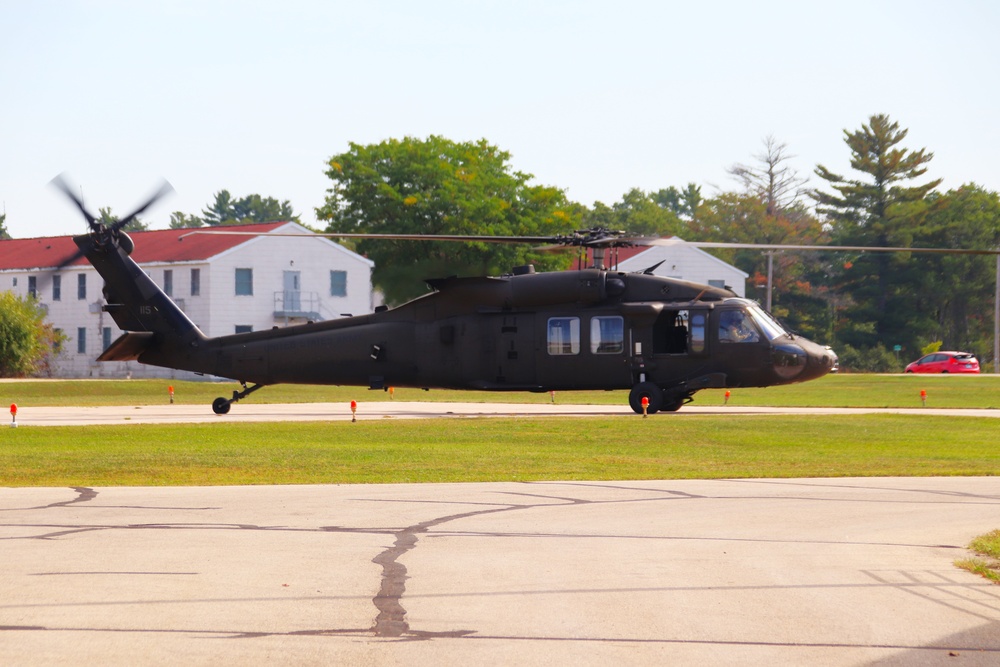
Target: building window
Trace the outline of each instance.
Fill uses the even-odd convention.
[[[591,330],[590,343],[591,353],[598,354],[619,354],[624,352],[624,333],[623,318],[619,316],[608,316],[604,317],[592,317],[591,322]]]
[[[548,319],[547,332],[547,347],[549,355],[575,355],[580,353],[580,319],[575,317],[556,317]]]
[[[723,289],[726,289],[726,284],[725,280],[709,280],[708,283],[710,286]]]
[[[61,275],[57,274],[52,276],[52,301],[61,301]]]
[[[163,279],[163,289],[164,293],[168,296],[173,296],[173,270],[164,270]]]
[[[338,270],[330,270],[330,295],[337,297],[347,297],[347,288],[346,284],[347,280],[347,275],[346,271]]]
[[[249,268],[237,268],[235,271],[235,295],[240,296],[253,296],[253,269]]]
[[[77,350],[78,354],[86,354],[86,329],[80,326],[77,330]]]
[[[200,296],[200,268],[192,268],[190,272],[190,292],[191,296]]]
[[[33,298],[37,298],[37,276],[28,276],[28,295]]]
[[[244,333],[249,333],[253,331],[253,325],[235,325],[235,333],[239,334]]]
[[[62,348],[63,333],[61,328],[54,328],[53,353],[58,354],[61,352]]]
[[[106,350],[111,346],[112,340],[112,331],[110,327],[104,327],[102,330],[102,341],[103,349]]]
[[[86,300],[87,296],[87,282],[86,280],[87,276],[84,272],[78,275],[78,300]]]

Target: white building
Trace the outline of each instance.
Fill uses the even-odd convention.
[[[745,297],[745,285],[749,274],[700,249],[682,244],[677,245],[624,248],[618,250],[617,270],[624,272],[633,272],[642,271],[659,264],[651,273],[661,276],[680,279],[730,289],[741,297]],[[609,250],[606,261],[610,266],[614,260],[614,250]],[[674,237],[678,241],[682,240]]]
[[[373,312],[371,277],[373,262],[321,236],[287,237],[273,235],[283,233],[310,235],[310,230],[292,222],[225,227],[225,231],[252,232],[255,236],[196,233],[191,229],[130,232],[135,248],[131,256],[209,337]],[[47,318],[67,339],[53,360],[52,375],[59,377],[152,377],[188,378],[192,375],[130,362],[97,362],[96,357],[122,334],[108,313],[104,312],[103,280],[83,257],[57,269],[78,251],[70,236],[0,241],[0,289],[22,295],[35,294],[47,313]]]

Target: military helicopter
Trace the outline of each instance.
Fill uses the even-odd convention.
[[[377,307],[374,313],[269,330],[208,338],[129,256],[135,245],[122,228],[162,196],[162,189],[131,214],[110,225],[100,224],[61,178],[53,182],[72,200],[87,220],[91,232],[73,238],[80,251],[65,264],[84,255],[104,279],[105,309],[124,332],[97,360],[130,361],[238,380],[243,389],[213,402],[214,413],[228,414],[232,404],[265,386],[282,383],[366,386],[373,390],[392,387],[525,391],[630,389],[629,404],[635,412],[677,411],[701,389],[769,386],[815,379],[837,369],[837,356],[831,349],[790,333],[759,306],[727,289],[653,275],[654,266],[640,273],[622,273],[603,266],[606,249],[670,242],[663,239],[634,237],[602,228],[559,236],[513,237],[333,234],[328,236],[544,244],[592,249],[594,267],[576,271],[536,273],[532,266],[513,267],[509,274],[493,277],[457,277],[427,280],[434,291],[395,308]],[[224,230],[192,233],[229,233]]]

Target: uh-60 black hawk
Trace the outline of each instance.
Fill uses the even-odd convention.
[[[159,192],[132,214],[108,226],[98,222],[60,179],[56,183],[88,219],[90,233],[73,238],[82,253],[104,278],[105,309],[125,333],[98,358],[102,361],[129,361],[235,379],[244,389],[212,403],[215,413],[228,413],[232,404],[264,386],[281,383],[459,389],[498,391],[605,390],[630,389],[629,402],[635,412],[675,411],[705,388],[762,387],[811,380],[837,369],[837,357],[831,349],[791,334],[756,304],[726,289],[652,275],[652,268],[640,273],[622,273],[602,267],[605,248],[662,243],[662,239],[627,238],[620,232],[594,230],[553,237],[391,236],[396,239],[510,242],[582,246],[594,250],[595,266],[584,270],[537,273],[528,265],[498,277],[445,278],[427,281],[434,291],[395,308],[379,307],[371,314],[211,338],[207,337],[129,256],[134,244],[122,228],[157,199]],[[335,234],[340,237],[373,235]]]

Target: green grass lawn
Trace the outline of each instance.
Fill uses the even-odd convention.
[[[725,417],[691,416],[683,419],[626,417],[381,420],[354,422],[253,424],[234,422],[172,426],[140,425],[3,429],[0,433],[0,486],[230,485],[245,484],[366,483],[786,477],[1000,475],[1000,419],[924,416],[868,415],[863,416],[796,417],[762,416]]]
[[[927,376],[903,375],[834,374],[812,382],[759,389],[732,389],[729,401],[733,406],[921,407],[920,390],[926,390],[928,407],[1000,408],[1000,376],[989,374],[973,376],[941,375]],[[164,380],[80,380],[76,381],[20,381],[0,382],[0,406],[15,403],[23,406],[96,405],[155,405],[169,402],[168,386],[174,386],[176,403],[209,405],[216,396],[231,396],[238,383],[188,382]],[[304,385],[278,385],[262,389],[248,398],[246,402],[275,403],[381,401],[390,399],[388,393],[359,387],[335,387]],[[407,389],[399,388],[393,392],[393,400],[534,403],[552,401],[551,395],[522,392],[487,392]],[[627,405],[627,391],[556,392],[555,401],[561,403],[608,404]],[[695,395],[695,405],[718,405],[724,402],[724,390],[705,390]]]
[[[878,476],[1000,475],[1000,419],[881,415],[849,416],[673,416],[668,414],[645,420],[637,416],[572,418],[497,418],[258,424],[240,423],[237,416],[222,423],[181,425],[139,425],[0,429],[0,486],[205,485],[255,484],[441,482],[519,480]],[[1000,377],[833,375],[813,382],[782,387],[731,390],[730,405],[881,407],[920,407],[920,389],[926,390],[928,407],[1000,408]],[[167,386],[174,385],[176,402],[203,404],[238,387],[235,383],[94,380],[0,382],[0,404],[17,403],[22,406],[95,405],[147,405],[168,403]],[[246,402],[388,401],[388,393],[355,388],[284,385],[266,388],[248,398]],[[394,401],[550,402],[549,394],[396,390]],[[557,392],[556,402],[626,405],[627,392]],[[724,402],[723,390],[707,390],[696,395],[696,404],[715,405]]]

